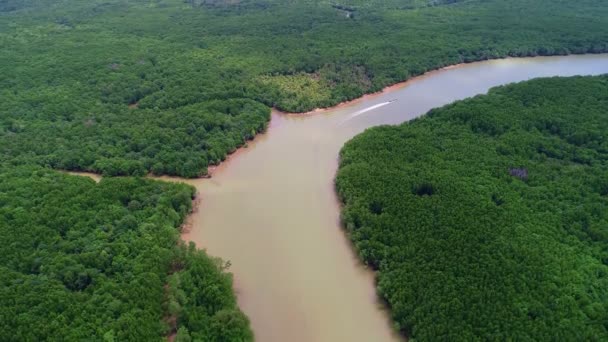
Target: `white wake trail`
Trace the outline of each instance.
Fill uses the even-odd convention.
[[[352,114],[347,118],[339,124],[341,125],[350,120],[356,117],[373,110],[387,105],[392,103],[396,101],[397,100],[391,100],[393,101],[389,101],[377,104],[360,110]]]

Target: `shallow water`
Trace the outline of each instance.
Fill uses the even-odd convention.
[[[389,317],[375,295],[373,274],[360,264],[339,224],[339,205],[334,192],[333,183],[339,150],[347,140],[371,126],[400,123],[422,115],[430,109],[461,99],[486,92],[490,87],[542,76],[564,76],[608,73],[608,55],[586,55],[580,56],[531,58],[497,60],[470,64],[433,72],[379,94],[368,96],[348,104],[307,115],[288,115],[274,112],[268,132],[235,154],[213,172],[213,178],[187,181],[197,187],[202,200],[199,210],[191,217],[189,233],[184,234],[184,239],[193,241],[213,255],[231,261],[240,307],[250,317],[257,341],[321,341],[393,341],[401,339],[392,330]]]

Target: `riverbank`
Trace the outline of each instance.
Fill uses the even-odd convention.
[[[380,90],[375,92],[366,93],[361,96],[354,99],[341,102],[337,104],[326,107],[318,107],[308,111],[300,112],[291,112],[282,110],[278,108],[273,108],[278,112],[288,115],[313,115],[335,110],[345,106],[353,105],[367,99],[389,92],[397,90],[405,86],[410,82],[432,76],[435,73],[447,70],[463,67],[467,65],[497,60],[538,59],[554,57],[579,56],[590,55],[603,55],[608,54],[605,50],[601,52],[591,53],[574,53],[559,55],[543,55],[515,57],[508,56],[482,59],[458,63],[431,69],[419,75],[413,76],[404,80],[384,87]]]

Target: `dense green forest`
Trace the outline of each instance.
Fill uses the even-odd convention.
[[[238,310],[226,264],[179,242],[179,226],[191,208],[192,187],[132,178],[105,178],[99,183],[48,169],[91,171],[110,176],[141,176],[148,173],[198,177],[267,127],[271,106],[294,113],[336,104],[445,65],[502,57],[608,52],[608,8],[603,0],[374,0],[314,1],[249,0],[0,0],[0,233],[4,258],[0,263],[0,340],[159,340],[176,333],[176,340],[251,341],[248,319]],[[543,80],[553,96],[545,102],[534,96],[538,83],[521,92],[527,112],[539,117],[551,110],[563,116],[539,122],[523,119],[516,130],[504,112],[496,118],[460,115],[460,122],[442,121],[441,111],[412,125],[375,130],[355,140],[345,149],[338,185],[347,204],[345,217],[365,261],[381,270],[380,292],[392,306],[397,325],[416,337],[440,336],[466,338],[473,335],[499,338],[511,330],[514,338],[570,338],[575,330],[589,339],[606,334],[605,251],[606,130],[595,114],[604,110],[595,95],[605,90],[606,78],[574,79],[581,91],[558,80]],[[449,160],[433,159],[441,167],[407,175],[400,171],[422,162],[394,142],[415,145],[430,153],[461,153]],[[495,90],[489,99],[516,106],[517,86]],[[475,142],[480,137],[495,145],[497,168],[480,156],[494,156]],[[394,151],[369,156],[361,146],[395,145]],[[374,159],[387,170],[373,170],[363,157],[407,160],[399,165],[386,159]],[[430,139],[430,128],[445,128],[446,141]],[[375,176],[380,172],[393,172],[383,188]],[[416,230],[404,229],[403,215],[418,225]],[[577,106],[576,116],[554,103]],[[437,231],[437,225],[449,222],[454,229]],[[448,216],[465,207],[472,215]],[[575,104],[574,95],[585,93],[584,101]],[[428,331],[431,319],[444,323]],[[466,102],[484,107],[484,98]],[[420,212],[403,209],[416,202]],[[380,135],[375,143],[366,139],[374,134]],[[459,104],[442,111],[457,111]],[[440,199],[457,206],[447,208]],[[466,166],[464,155],[473,158]]]
[[[29,162],[61,169],[94,171],[110,175],[139,175],[149,172],[193,177],[206,174],[207,166],[214,164],[266,127],[270,106],[297,112],[332,105],[445,65],[499,57],[608,52],[608,8],[603,0],[564,1],[546,0],[395,0],[379,1],[187,0],[101,0],[79,1],[55,0],[1,0],[0,5],[0,127],[0,159],[18,163]]]
[[[433,341],[478,340],[599,341],[608,338],[608,76],[541,79],[492,89],[489,93],[433,110],[424,117],[398,126],[371,128],[348,143],[343,147],[336,185],[341,199],[345,205],[342,215],[349,235],[364,261],[378,271],[378,291],[390,306],[396,326],[415,340]]]
[[[224,272],[225,264],[208,256],[191,245],[186,247],[179,238],[179,228],[185,216],[190,210],[194,189],[188,186],[134,178],[105,178],[98,184],[89,178],[70,176],[37,167],[0,168],[0,254],[0,341],[80,341],[84,340],[113,341],[160,341],[177,332],[177,341],[252,341],[248,320],[237,308],[230,275]]]

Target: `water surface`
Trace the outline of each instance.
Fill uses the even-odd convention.
[[[188,181],[198,188],[202,201],[199,209],[191,218],[191,231],[183,236],[211,254],[231,261],[240,306],[250,318],[257,340],[263,342],[394,341],[400,339],[392,331],[389,317],[383,310],[375,295],[373,274],[360,264],[339,224],[339,206],[333,188],[339,150],[347,140],[371,126],[400,123],[422,115],[430,109],[461,99],[486,92],[490,87],[542,76],[564,76],[608,73],[608,55],[575,56],[497,60],[465,65],[433,72],[380,94],[368,96],[346,105],[308,115],[286,115],[274,111],[268,132],[231,157],[214,171],[213,178]]]

